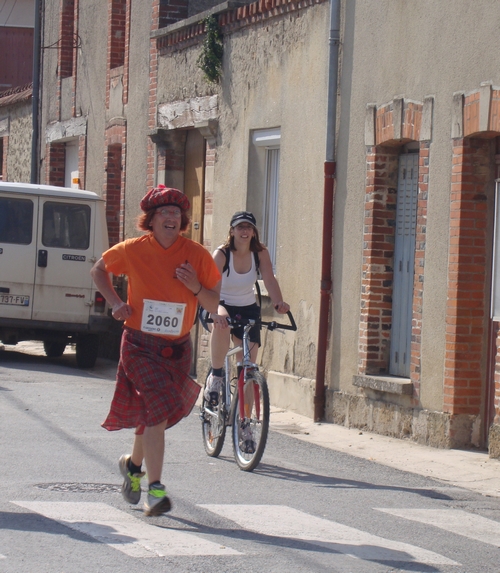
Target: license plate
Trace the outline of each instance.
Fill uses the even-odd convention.
[[[30,298],[31,297],[23,295],[3,294],[0,293],[0,304],[8,305],[25,306],[29,306]]]

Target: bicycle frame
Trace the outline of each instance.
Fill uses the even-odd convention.
[[[207,455],[217,457],[221,452],[225,438],[226,428],[231,427],[231,435],[236,462],[243,471],[252,471],[259,463],[264,451],[269,430],[270,401],[267,382],[258,364],[252,361],[250,357],[251,352],[250,331],[254,326],[264,327],[271,331],[278,328],[289,330],[297,330],[296,325],[290,312],[287,312],[290,324],[280,324],[274,321],[266,322],[259,319],[228,319],[229,326],[243,326],[243,334],[241,343],[229,349],[224,360],[224,382],[219,392],[218,402],[209,404],[203,396],[200,412],[204,444]],[[237,378],[231,376],[231,359],[240,352],[243,354],[242,360],[237,363],[239,373]]]
[[[239,352],[243,350],[243,361],[236,364],[242,367],[241,371],[238,377],[236,389],[240,398],[239,403],[239,407],[240,419],[245,417],[243,394],[244,390],[245,375],[248,369],[259,369],[259,365],[251,361],[250,358],[249,332],[256,322],[255,320],[249,320],[248,324],[244,326],[244,331],[242,344],[234,347],[229,350],[225,357],[225,378],[226,390],[225,394],[226,404],[226,409],[229,413],[233,403],[231,390],[230,359]],[[255,398],[258,404],[258,388],[254,388]],[[228,416],[226,425],[230,425],[231,416]]]

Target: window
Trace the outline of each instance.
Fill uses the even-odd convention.
[[[280,140],[280,128],[265,130],[258,130],[253,133],[252,140],[254,151],[250,158],[252,176],[250,182],[248,208],[254,212],[260,224],[261,238],[268,248],[274,270],[276,266],[279,186]]]
[[[32,241],[33,213],[33,202],[29,200],[21,199],[0,198],[0,243],[20,244],[29,245]]]
[[[90,224],[90,218],[91,216],[90,207],[86,205],[78,205],[49,202],[44,203],[43,216],[42,242],[44,246],[86,250],[89,246]]]

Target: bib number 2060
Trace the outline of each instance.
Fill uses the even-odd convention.
[[[141,328],[142,332],[167,335],[179,335],[182,329],[185,307],[185,303],[170,303],[145,299],[144,304]]]
[[[175,328],[179,325],[179,321],[177,317],[174,317],[158,315],[149,314],[147,317],[147,325],[149,326],[164,327],[168,328],[170,327]]]

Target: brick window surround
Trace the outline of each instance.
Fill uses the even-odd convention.
[[[47,145],[45,162],[46,168],[46,180],[48,185],[60,186],[63,187],[65,183],[65,143],[52,143]]]
[[[445,410],[453,414],[484,415],[486,426],[491,422],[500,424],[500,359],[498,351],[500,344],[500,332],[493,328],[493,351],[490,359],[493,364],[493,380],[489,379],[484,362],[488,353],[490,282],[489,270],[491,266],[492,220],[493,216],[491,207],[496,178],[500,178],[500,89],[485,81],[478,89],[467,94],[460,92],[454,93],[453,144],[453,166],[451,196],[450,261],[448,280],[448,295],[446,335]],[[489,412],[483,409],[483,401],[494,410],[492,420]]]
[[[123,82],[123,87],[122,104],[128,104],[129,60],[130,25],[131,5],[131,0],[108,0],[108,28],[109,32],[108,36],[107,55],[106,102],[106,107],[109,108],[111,83],[119,81]]]
[[[60,44],[59,42],[58,63],[59,78],[65,78],[73,76],[74,64],[74,52],[75,20],[75,0],[62,0],[61,5],[61,11],[59,32]]]
[[[401,100],[374,109],[373,145],[367,145],[367,168],[366,181],[360,322],[358,358],[358,374],[385,375],[389,373],[390,348],[392,317],[393,267],[396,214],[398,168],[399,156],[405,143],[419,141],[419,164],[415,252],[410,377],[413,387],[414,399],[418,399],[420,384],[422,302],[423,296],[425,243],[429,160],[429,140],[421,140],[422,104]]]
[[[61,0],[59,28],[58,62],[57,91],[57,111],[59,118],[61,118],[62,104],[61,100],[63,92],[62,85],[63,80],[67,78],[73,77],[72,84],[72,97],[71,106],[73,118],[76,114],[76,74],[78,54],[78,22],[79,0]]]
[[[491,239],[487,198],[494,190],[494,174],[493,143],[490,139],[468,138],[453,139],[453,167],[450,203],[450,247],[448,273],[448,290],[446,314],[446,353],[444,391],[444,411],[453,414],[480,415],[485,377],[484,358],[487,354],[487,346],[490,296],[489,291],[490,278],[487,269],[491,268],[490,247]]]

